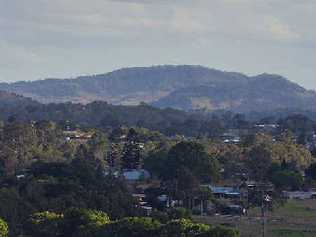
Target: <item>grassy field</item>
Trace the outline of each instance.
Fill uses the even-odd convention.
[[[289,200],[286,204],[273,212],[269,212],[267,215],[266,228],[266,237],[316,237],[316,200]],[[215,225],[220,224],[237,228],[240,230],[242,237],[253,237],[262,236],[262,224],[259,210],[251,210],[248,216],[246,217],[219,216],[209,217],[195,217],[196,220],[202,222]]]

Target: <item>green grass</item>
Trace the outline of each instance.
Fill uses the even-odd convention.
[[[316,200],[289,200],[285,205],[277,210],[275,214],[280,215],[286,217],[290,217],[307,218],[311,218],[316,219]]]
[[[267,214],[266,237],[316,237],[316,200],[289,200],[285,205]],[[197,221],[215,225],[223,224],[227,226],[234,227],[239,229],[242,237],[256,237],[262,236],[262,228],[260,214],[260,209],[254,209],[249,212],[249,216],[240,218],[236,217],[195,217]]]
[[[269,233],[271,237],[314,237],[316,236],[316,232],[309,232],[303,231],[280,229],[278,230],[273,230],[270,232]]]

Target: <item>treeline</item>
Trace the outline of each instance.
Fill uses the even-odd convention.
[[[69,103],[51,104],[42,104],[26,98],[3,92],[0,92],[0,118],[4,123],[15,121],[25,122],[46,120],[56,122],[64,128],[68,127],[97,128],[107,131],[120,126],[136,126],[158,131],[168,136],[172,136],[179,134],[191,137],[205,137],[215,138],[219,136],[229,129],[253,129],[254,125],[262,123],[275,124],[280,124],[279,133],[289,129],[299,136],[301,142],[305,142],[311,138],[311,134],[315,131],[316,123],[311,119],[316,118],[316,113],[305,111],[288,111],[284,110],[267,113],[254,113],[241,114],[224,111],[215,111],[211,114],[204,111],[198,111],[186,112],[179,110],[169,108],[165,109],[159,109],[143,103],[137,106],[126,106],[112,105],[105,102],[97,101],[86,105]]]
[[[133,198],[125,183],[122,180],[105,176],[95,163],[87,158],[83,159],[77,156],[70,164],[62,163],[34,163],[26,175],[22,178],[12,176],[1,180],[0,199],[2,204],[0,208],[0,216],[6,220],[10,228],[10,236],[18,236],[25,231],[22,225],[30,215],[36,212],[49,210],[50,211],[61,213],[68,207],[87,208],[95,209],[107,212],[112,219],[138,215]]]
[[[94,102],[87,105],[67,103],[61,104],[51,104],[45,105],[36,103],[32,105],[21,106],[17,107],[4,106],[0,106],[0,120],[5,121],[22,121],[22,122],[47,120],[56,122],[61,124],[68,125],[73,127],[78,125],[82,127],[99,128],[106,129],[118,127],[122,125],[127,126],[141,126],[153,130],[157,130],[167,135],[183,134],[189,136],[196,136],[202,134],[206,134],[211,136],[215,136],[221,133],[225,126],[218,118],[209,118],[205,115],[199,114],[187,113],[183,111],[172,109],[158,109],[144,104],[137,106],[115,106],[102,102]]]
[[[222,173],[223,178],[230,178],[236,173],[250,173],[254,168],[248,168],[252,154],[256,160],[253,165],[259,164],[262,159],[258,156],[264,153],[265,165],[274,164],[289,166],[298,172],[304,171],[314,160],[312,154],[302,145],[298,143],[291,132],[286,132],[274,137],[262,134],[245,136],[238,144],[227,144],[220,141],[207,138],[189,138],[178,136],[172,138],[165,136],[159,132],[137,127],[132,128],[122,127],[106,131],[95,129],[82,130],[91,135],[83,144],[75,140],[67,142],[67,136],[61,125],[47,121],[26,123],[14,122],[4,124],[0,130],[0,175],[4,177],[22,172],[36,162],[57,162],[69,164],[75,159],[79,157],[93,160],[99,166],[103,169],[112,165],[115,170],[137,168],[144,167],[159,178],[163,178],[171,173],[163,174],[163,168],[167,163],[169,168],[179,166],[184,167],[189,164],[188,168],[191,172],[193,167],[197,164],[199,160],[190,160],[196,153],[201,160],[201,167],[211,167],[219,166],[224,169]],[[199,167],[197,173],[203,174]],[[257,173],[264,172],[260,168]],[[141,150],[139,144],[143,144]]]
[[[60,214],[49,212],[34,213],[25,223],[25,236],[39,237],[43,236],[52,237],[58,236],[63,237],[111,237],[117,236],[120,237],[178,237],[183,236],[212,237],[216,236],[233,237],[238,237],[239,235],[237,231],[222,227],[212,227],[208,225],[195,223],[187,219],[169,220],[165,222],[162,222],[156,219],[140,217],[129,217],[118,220],[111,221],[105,212],[86,209],[71,208]]]
[[[179,220],[183,215],[166,214],[160,211],[151,218],[141,218],[142,212],[137,206],[126,183],[120,178],[104,174],[101,162],[93,152],[93,143],[83,146],[79,145],[73,159],[54,162],[48,160],[36,161],[31,162],[27,169],[17,170],[14,175],[8,174],[1,178],[0,201],[6,205],[0,205],[0,217],[7,221],[11,236],[49,236],[53,237],[60,236],[116,236],[120,237],[129,236],[214,236],[238,236],[237,232],[223,228],[212,228],[206,225],[197,224],[186,220]],[[200,151],[197,158],[201,161],[195,165],[194,172],[187,178],[194,178],[190,184],[198,185],[200,179],[208,179],[207,173],[201,173],[199,177],[197,175],[199,171],[205,170],[213,166],[203,166],[209,163],[207,153],[201,149],[200,145],[193,143],[179,143],[179,146],[187,146],[187,151]],[[179,186],[175,195],[185,194],[188,201],[188,192],[196,191],[198,187],[184,185],[185,176],[176,176],[167,178],[166,180],[176,179],[183,184]],[[180,158],[178,152],[179,147],[175,147],[171,153],[175,157],[170,160],[172,164]],[[7,226],[3,221],[3,231],[7,233]],[[214,174],[218,174],[217,166],[213,168]],[[187,168],[183,167],[187,174],[189,174]]]
[[[164,209],[156,200],[157,195],[167,193],[176,200],[181,200],[185,208],[192,209],[192,199],[198,197],[204,200],[212,199],[212,194],[207,190],[201,188],[201,184],[215,184],[219,181],[230,180],[237,182],[248,180],[254,180],[260,182],[270,182],[275,184],[277,196],[280,190],[301,190],[308,186],[312,180],[316,180],[314,159],[310,152],[303,146],[296,143],[291,133],[285,133],[275,139],[268,135],[259,134],[245,138],[239,145],[229,144],[206,138],[187,138],[179,136],[168,138],[160,133],[143,128],[136,127],[132,128],[122,127],[106,132],[96,129],[89,129],[84,132],[92,135],[83,143],[76,140],[67,140],[62,128],[54,122],[47,121],[24,123],[13,121],[2,126],[0,130],[0,163],[1,177],[0,202],[6,205],[0,205],[0,216],[8,222],[11,236],[17,236],[25,231],[24,224],[31,214],[48,211],[54,212],[57,216],[63,214],[68,207],[97,210],[107,213],[112,220],[120,219],[130,216],[141,216],[141,212],[137,207],[129,189],[121,176],[115,177],[105,171],[120,172],[127,168],[144,168],[150,172],[153,178],[161,182],[160,188],[146,190],[147,201],[154,209],[164,213]],[[305,180],[301,174],[307,169]],[[254,200],[254,205],[261,200]]]

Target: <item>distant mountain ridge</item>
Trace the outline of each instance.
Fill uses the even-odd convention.
[[[316,92],[308,90],[278,75],[264,74],[256,76],[247,76],[241,73],[225,72],[200,66],[192,66],[188,65],[178,66],[162,66],[127,68],[117,70],[109,73],[91,76],[84,76],[73,79],[50,79],[28,82],[0,83],[0,90],[7,91],[29,97],[44,103],[57,102],[70,102],[88,103],[96,100],[105,101],[112,104],[135,105],[144,102],[162,108],[170,107],[185,110],[204,110],[208,111],[221,110],[229,110],[237,112],[260,111],[280,109],[298,109],[316,110]]]
[[[39,103],[29,98],[26,98],[20,95],[14,94],[16,93],[12,93],[5,91],[0,91],[0,108],[4,107],[9,106],[12,108],[22,106],[22,105],[25,106],[35,105],[39,104]]]

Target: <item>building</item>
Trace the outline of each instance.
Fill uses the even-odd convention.
[[[241,194],[238,188],[232,187],[225,187],[213,186],[209,186],[209,187],[213,194],[216,198],[233,199],[239,199],[241,196]]]
[[[150,174],[147,170],[141,169],[124,169],[122,175],[123,176],[125,180],[130,181],[141,181],[150,179],[151,175]]]

